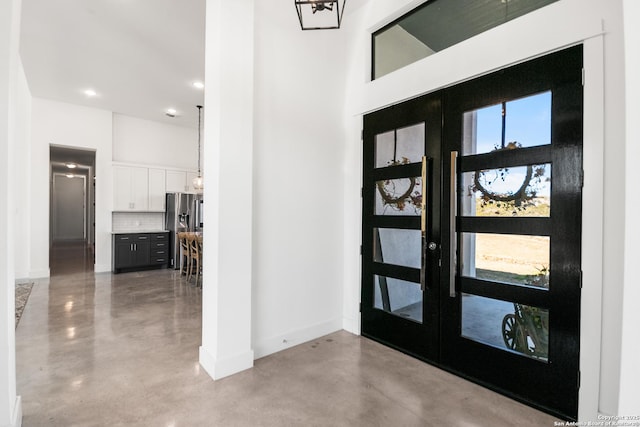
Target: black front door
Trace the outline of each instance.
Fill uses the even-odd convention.
[[[436,360],[438,356],[440,259],[439,255],[441,163],[441,106],[440,95],[423,97],[364,117],[364,153],[365,184],[363,190],[363,260],[362,329],[362,333],[417,356]]]
[[[362,334],[397,348],[556,415],[576,419],[579,382],[580,268],[582,161],[582,50],[580,46],[534,60],[365,116],[364,135]]]

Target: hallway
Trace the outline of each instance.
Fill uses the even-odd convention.
[[[314,426],[509,426],[513,425],[552,426],[554,418],[366,339],[341,331],[256,361],[254,369],[214,382],[197,363],[201,335],[201,290],[193,287],[172,270],[155,270],[146,272],[115,275],[78,272],[52,275],[51,279],[37,281],[16,332],[18,392],[23,398],[23,426],[222,426]]]
[[[63,275],[67,274],[84,272],[87,273],[93,273],[94,269],[94,255],[91,247],[87,246],[86,241],[82,240],[73,240],[69,241],[55,241],[50,249],[50,256],[49,256],[51,276]]]

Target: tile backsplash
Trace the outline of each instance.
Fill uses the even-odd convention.
[[[164,213],[152,212],[112,212],[112,231],[117,232],[154,231],[165,230],[164,217]]]

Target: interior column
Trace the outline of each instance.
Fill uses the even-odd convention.
[[[206,25],[204,132],[204,193],[203,278],[203,313],[202,344],[200,348],[200,363],[215,380],[252,367],[254,358],[251,339],[252,305],[252,201],[254,72],[254,0],[207,0]]]

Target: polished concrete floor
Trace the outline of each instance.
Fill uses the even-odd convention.
[[[338,332],[258,360],[253,369],[214,382],[197,363],[201,331],[201,291],[172,271],[162,270],[114,275],[99,274],[68,266],[54,270],[51,279],[36,282],[16,332],[18,390],[23,400],[23,426],[345,426],[554,426],[554,418],[371,341],[345,332]]]

